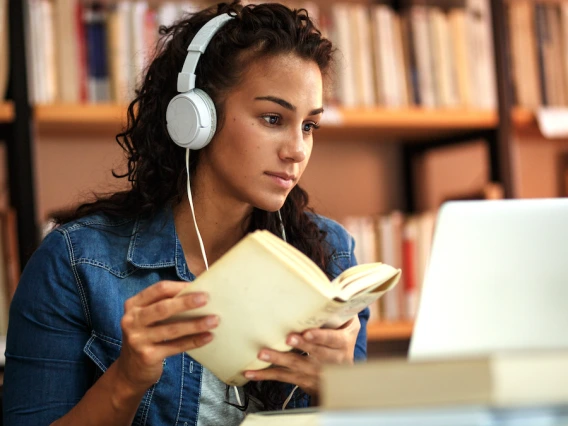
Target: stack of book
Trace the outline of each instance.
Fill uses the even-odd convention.
[[[319,410],[289,412],[284,414],[260,413],[248,416],[244,421],[243,426],[265,425],[348,426],[369,426],[373,425],[390,426],[421,425],[452,426],[462,425],[473,426],[485,426],[566,425],[568,420],[568,351],[499,353],[475,357],[440,360],[424,360],[411,362],[406,360],[378,360],[351,366],[329,366],[324,368],[321,385],[321,406]]]

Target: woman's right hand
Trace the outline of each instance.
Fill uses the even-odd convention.
[[[188,293],[178,297],[173,297],[187,286],[187,282],[165,281],[160,281],[127,300],[124,305],[124,314],[121,321],[122,335],[122,347],[120,355],[117,361],[118,373],[134,393],[144,392],[160,378],[163,370],[163,362],[165,358],[188,350],[203,346],[212,340],[213,336],[209,331],[218,325],[219,318],[214,315],[165,323],[162,322],[176,314],[205,305],[207,301],[207,295],[203,293]]]

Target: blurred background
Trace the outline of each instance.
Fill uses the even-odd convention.
[[[323,33],[340,49],[333,89],[327,95],[322,128],[316,132],[313,156],[301,183],[309,192],[316,211],[342,223],[356,239],[359,262],[382,261],[404,269],[404,282],[373,307],[369,333],[370,356],[404,355],[408,347],[438,206],[447,199],[469,199],[560,197],[568,196],[568,0],[439,0],[345,1],[325,0],[317,1],[282,1],[290,7],[307,9]],[[0,336],[6,332],[7,309],[22,268],[50,225],[50,215],[90,198],[93,193],[118,189],[110,169],[124,170],[123,155],[114,138],[122,127],[134,89],[155,50],[159,27],[173,22],[184,14],[213,3],[205,1],[116,0],[100,1],[66,0],[0,0]]]

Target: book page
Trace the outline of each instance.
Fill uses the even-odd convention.
[[[267,230],[253,232],[253,238],[257,239],[261,244],[265,245],[267,249],[273,250],[284,261],[288,263],[307,277],[311,283],[321,286],[327,294],[331,295],[330,289],[329,280],[325,274],[311,259],[294,247]]]
[[[339,328],[362,310],[374,302],[395,286],[400,281],[401,271],[388,265],[376,263],[374,264],[365,264],[356,266],[345,271],[336,278],[337,282],[346,281],[338,297],[328,303],[324,310],[328,316],[324,322],[324,327],[329,328]]]
[[[339,289],[338,298],[344,301],[348,300],[360,292],[369,292],[380,291],[384,293],[396,285],[400,277],[401,271],[389,265],[381,263],[371,263],[354,266],[346,270],[333,280],[332,284]]]

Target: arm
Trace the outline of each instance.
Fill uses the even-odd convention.
[[[67,412],[81,397],[92,383],[95,371],[82,350],[89,337],[89,329],[77,291],[63,235],[54,231],[44,241],[28,262],[20,280],[11,305],[7,342],[4,387],[4,421],[6,425],[46,425]]]
[[[10,328],[8,333],[4,407],[5,425],[126,425],[131,424],[144,392],[161,376],[163,359],[171,355],[200,346],[211,340],[211,334],[206,331],[216,326],[206,323],[206,318],[167,324],[158,324],[163,320],[177,313],[205,304],[205,298],[199,302],[195,294],[173,298],[186,284],[182,282],[160,282],[144,290],[125,302],[125,313],[121,322],[123,338],[120,356],[95,383],[95,367],[82,351],[90,336],[91,330],[78,289],[75,275],[69,257],[70,252],[64,235],[57,231],[50,234],[29,262],[18,287],[10,313]]]

